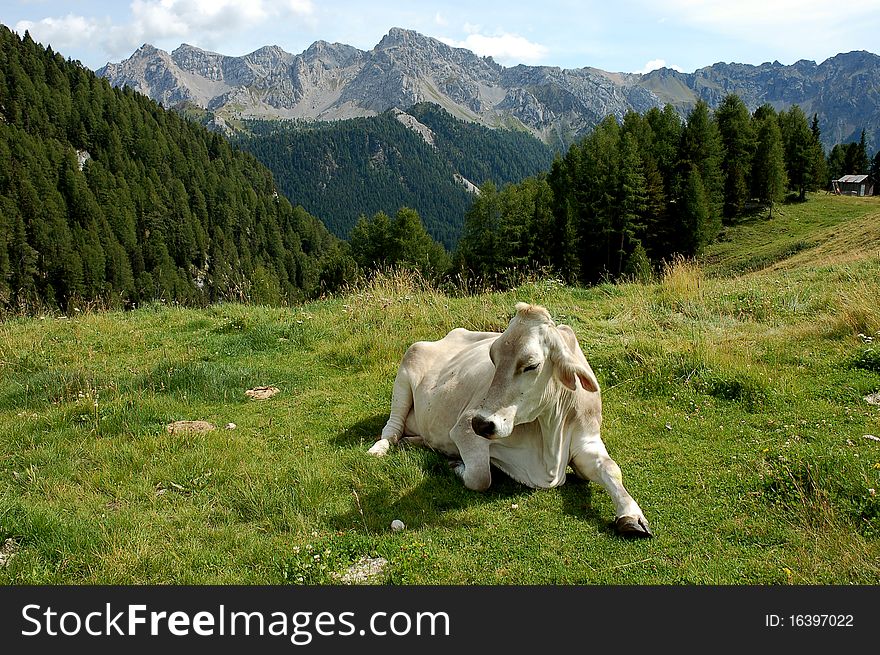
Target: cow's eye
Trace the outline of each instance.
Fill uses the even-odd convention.
[[[535,363],[528,365],[523,368],[523,372],[527,372],[535,370],[539,367],[540,363]]]

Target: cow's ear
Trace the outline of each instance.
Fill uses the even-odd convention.
[[[575,362],[569,357],[562,357],[556,363],[556,374],[560,382],[566,387],[571,390],[576,390],[578,380],[584,389],[591,392],[595,392],[599,391],[599,385],[592,372]]]
[[[551,340],[551,355],[555,368],[555,373],[560,382],[568,389],[576,390],[578,380],[585,390],[592,392],[599,391],[598,381],[592,371],[586,363],[576,338],[572,329],[565,325],[561,325],[556,329],[552,331],[556,333]]]

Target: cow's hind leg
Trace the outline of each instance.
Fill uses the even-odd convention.
[[[576,472],[579,476],[602,485],[611,496],[615,509],[615,529],[621,536],[633,538],[653,537],[652,533],[640,507],[625,488],[622,482],[622,473],[616,462],[609,455],[601,439],[598,435],[573,445],[573,449],[577,448],[571,463]]]
[[[392,446],[396,445],[399,440],[403,435],[407,418],[413,406],[413,392],[411,382],[403,366],[401,366],[395,379],[392,396],[390,416],[383,429],[380,437],[368,451],[371,455],[384,456]]]

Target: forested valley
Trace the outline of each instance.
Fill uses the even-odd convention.
[[[330,231],[346,240],[360,215],[393,214],[403,206],[418,212],[427,232],[447,249],[453,249],[460,236],[464,216],[473,199],[473,191],[467,184],[480,185],[490,180],[500,185],[515,183],[546,170],[553,160],[553,150],[525,131],[489,128],[455,118],[435,104],[421,103],[403,112],[393,109],[376,116],[328,122],[284,121],[243,121],[243,129],[232,138],[233,143],[250,152],[271,170],[282,192],[322,219]],[[425,136],[405,125],[400,119],[416,118]]]

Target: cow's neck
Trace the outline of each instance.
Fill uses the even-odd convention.
[[[548,469],[549,476],[559,484],[565,480],[565,474],[570,458],[570,447],[573,437],[577,434],[590,428],[582,413],[577,411],[577,399],[575,394],[560,386],[555,401],[548,403],[537,419],[542,435],[542,442],[543,460]]]

